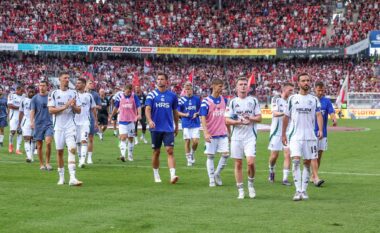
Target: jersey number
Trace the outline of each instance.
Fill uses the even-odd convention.
[[[312,154],[317,153],[317,146],[311,146],[311,152]]]

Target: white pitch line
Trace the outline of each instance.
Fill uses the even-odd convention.
[[[130,162],[126,162],[128,163],[118,164],[98,164],[88,165],[87,168],[96,167],[119,167],[138,168],[144,168],[149,169],[153,168],[151,166],[135,165],[131,165]],[[320,171],[318,172],[322,174],[343,175],[364,176],[380,176],[380,174],[374,173],[368,173],[348,172],[334,172],[324,171]],[[206,170],[206,168],[200,167],[188,167],[184,166],[180,167],[177,166],[177,168],[193,170]],[[25,162],[23,161],[0,161],[0,163],[9,164],[25,164]],[[230,168],[225,168],[224,170],[230,171],[234,171],[234,169]],[[268,170],[256,170],[256,172],[268,172]],[[159,167],[162,169],[168,169],[168,167],[164,166]]]

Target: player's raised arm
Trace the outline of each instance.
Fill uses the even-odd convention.
[[[50,97],[49,96],[48,105],[49,113],[52,114],[58,114],[64,111],[70,107],[70,101],[66,102],[64,106],[59,107],[55,106],[57,105],[55,99],[55,93],[54,91]]]
[[[72,108],[74,113],[79,114],[81,113],[81,109],[80,105],[81,107],[80,101],[78,96],[76,95],[77,96],[73,99],[69,101],[70,105]]]

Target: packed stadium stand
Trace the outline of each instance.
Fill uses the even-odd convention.
[[[279,47],[288,48],[323,47],[348,45],[364,38],[370,29],[379,28],[380,17],[377,0],[370,0],[350,1],[342,17],[333,17],[333,5],[336,1],[328,0],[268,0],[247,1],[223,0],[221,10],[215,1],[196,0],[190,1],[149,0],[133,1],[107,1],[103,5],[94,1],[72,0],[51,0],[47,1],[33,0],[15,0],[13,1],[0,1],[0,42],[25,43],[105,44],[156,46],[193,47],[238,48],[272,48]]]
[[[57,56],[45,56],[25,55],[21,57],[9,54],[0,56],[0,84],[10,91],[17,84],[31,85],[41,78],[57,76],[60,71],[70,71],[72,78],[84,76],[95,79],[98,86],[110,90],[115,90],[115,87],[119,87],[128,82],[132,82],[134,74],[138,75],[141,84],[147,92],[154,87],[154,75],[161,71],[165,71],[171,79],[171,89],[180,94],[182,87],[188,76],[194,69],[194,82],[198,94],[206,96],[209,92],[210,83],[213,77],[222,77],[226,82],[226,90],[228,94],[233,94],[234,84],[236,78],[241,75],[248,77],[253,74],[257,82],[256,93],[261,102],[267,103],[274,94],[280,90],[281,83],[294,81],[297,74],[303,72],[310,73],[314,81],[320,80],[325,82],[327,86],[327,94],[334,96],[338,93],[344,79],[349,73],[350,79],[350,90],[356,92],[380,92],[380,84],[374,72],[374,63],[369,60],[355,60],[336,58],[324,59],[283,59],[279,60],[257,59],[232,59],[224,60],[208,59],[156,58],[150,61],[151,65],[149,72],[144,73],[144,60],[136,57],[118,57],[110,56],[105,59],[101,56],[94,57],[90,60],[85,56],[68,56],[64,58]]]

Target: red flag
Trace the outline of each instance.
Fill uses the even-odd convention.
[[[193,69],[188,76],[188,81],[192,83],[193,83],[194,71],[194,69]]]
[[[250,75],[248,82],[250,87],[251,86],[256,84],[256,82],[255,74],[253,71],[251,75],[251,77]]]
[[[135,72],[133,76],[132,85],[135,86],[140,86],[140,83],[139,78],[137,72]]]
[[[336,105],[339,107],[337,108],[341,108],[341,106],[344,102],[348,101],[347,100],[348,84],[349,74],[348,74],[345,79],[342,85],[336,100]]]
[[[151,61],[149,61],[146,57],[144,60],[144,73],[146,73],[150,72],[152,65]]]

